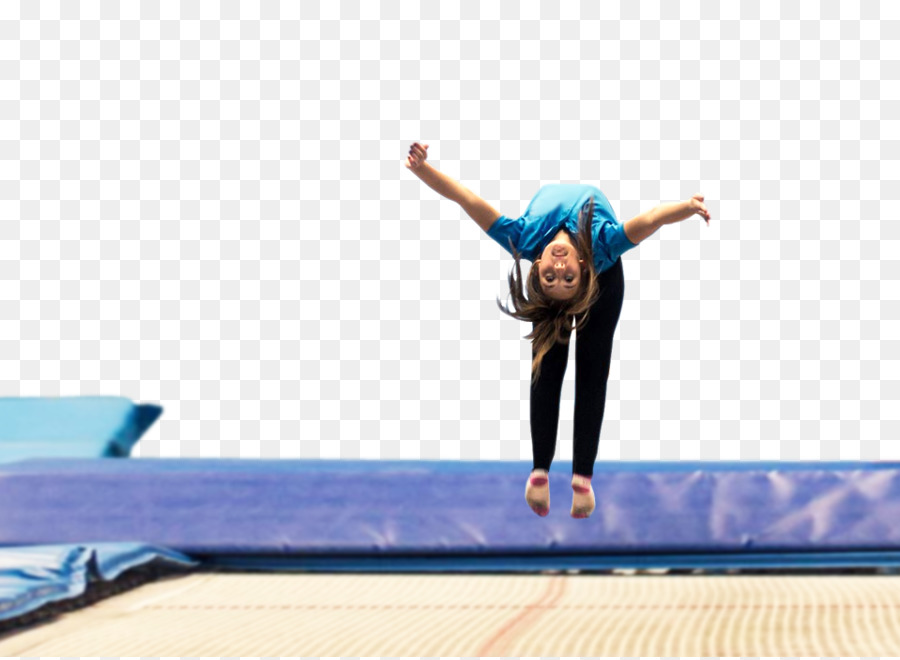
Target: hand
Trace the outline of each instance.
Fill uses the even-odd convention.
[[[428,144],[423,145],[417,142],[411,145],[409,154],[405,164],[408,169],[416,169],[424,163],[427,157],[427,150],[429,146]]]
[[[696,194],[687,202],[692,215],[695,214],[699,215],[704,218],[708,226],[711,217],[707,208],[704,202],[704,196],[701,194]]]

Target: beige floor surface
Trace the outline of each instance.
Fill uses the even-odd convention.
[[[149,584],[37,627],[0,639],[0,656],[889,656],[900,655],[900,580],[890,576],[702,576],[277,574],[202,573]]]

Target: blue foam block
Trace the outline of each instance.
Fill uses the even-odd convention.
[[[163,412],[160,406],[149,404],[136,404],[126,398],[114,397],[88,396],[51,398],[35,397],[0,398],[0,462],[8,462],[37,457],[50,458],[77,457],[81,458],[129,456],[134,446]]]

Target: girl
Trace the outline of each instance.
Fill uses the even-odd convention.
[[[620,256],[664,226],[699,214],[709,225],[710,215],[699,193],[686,202],[662,204],[620,225],[606,197],[598,188],[589,185],[551,184],[539,188],[522,217],[515,219],[502,215],[470,190],[426,163],[428,144],[413,143],[405,166],[436,192],[457,203],[493,239],[511,253],[515,262],[509,277],[512,312],[497,300],[501,311],[517,319],[531,322],[534,330],[524,338],[532,340],[532,371],[530,401],[530,418],[533,452],[533,470],[526,484],[525,499],[534,512],[543,517],[549,513],[549,487],[548,474],[555,451],[561,390],[568,359],[568,345],[572,330],[577,326],[574,427],[573,500],[570,515],[575,518],[588,518],[596,507],[591,482],[603,416],[613,339],[624,297],[624,279]],[[526,278],[522,277],[520,258],[533,261]]]

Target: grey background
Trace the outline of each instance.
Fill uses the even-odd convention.
[[[402,166],[411,141],[428,142],[431,162],[511,216],[519,216],[542,183],[589,182],[604,190],[622,221],[663,201],[705,194],[714,223],[694,219],[665,228],[623,257],[626,285],[598,459],[896,459],[900,421],[898,367],[898,56],[899,12],[894,3],[819,3],[506,3],[301,2],[297,3],[3,3],[0,10],[0,386],[3,395],[119,394],[164,404],[167,413],[138,449],[138,456],[528,459],[531,455],[528,415],[529,327],[498,312],[512,260],[457,207],[436,195]],[[571,458],[574,357],[563,388],[558,458]]]

